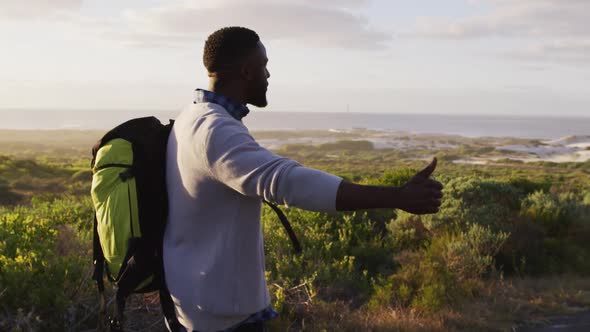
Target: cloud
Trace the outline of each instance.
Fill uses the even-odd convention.
[[[54,17],[54,16],[66,11],[79,9],[81,7],[83,0],[0,0],[0,17],[4,19],[28,19]]]
[[[301,2],[316,5],[316,6],[321,5],[328,7],[332,7],[336,6],[342,8],[349,8],[362,7],[367,5],[371,0],[324,0],[320,1],[316,0],[302,0]],[[288,2],[290,1],[280,0],[279,1]]]
[[[507,52],[504,56],[516,60],[526,61],[551,62],[566,63],[574,65],[581,64],[586,64],[590,63],[590,40],[561,40],[548,43],[532,45],[522,49]]]
[[[489,14],[454,21],[432,18],[422,18],[417,21],[417,26],[410,32],[416,36],[430,38],[477,38],[494,36],[513,37],[559,37],[588,36],[590,32],[590,21],[587,16],[590,11],[590,1],[584,0],[517,0],[513,1],[498,0],[494,1],[484,1],[492,4],[492,10]]]
[[[488,38],[496,38],[502,41],[516,41],[520,44],[504,54],[507,58],[521,60],[531,60],[572,64],[589,63],[588,46],[590,42],[590,1],[586,0],[470,0],[471,5],[490,9],[487,14],[452,20],[434,17],[417,18],[416,25],[411,29],[401,33],[402,36],[444,40],[448,39],[461,40],[470,40]]]
[[[167,47],[185,45],[204,38],[219,27],[237,25],[251,28],[258,32],[263,40],[288,40],[311,46],[360,49],[383,49],[391,38],[388,33],[372,30],[366,17],[355,13],[366,4],[367,0],[288,1],[284,0],[268,1],[259,1],[252,3],[234,0],[219,0],[215,1],[201,0],[149,9],[128,11],[124,14],[127,31],[117,31],[117,37],[138,46],[154,46]]]

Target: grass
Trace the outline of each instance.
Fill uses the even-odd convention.
[[[298,312],[299,317],[294,320],[283,316],[270,323],[271,331],[448,331],[509,331],[520,326],[533,325],[546,322],[557,315],[567,315],[590,309],[590,279],[571,275],[563,275],[550,277],[500,280],[486,284],[480,294],[465,301],[455,308],[447,308],[435,313],[426,313],[406,308],[382,308],[371,310],[365,307],[357,309],[344,302],[314,303]]]
[[[465,301],[455,308],[446,308],[435,313],[428,313],[406,308],[384,307],[373,309],[366,307],[357,308],[352,303],[343,301],[322,302],[308,301],[295,309],[294,317],[289,315],[282,315],[269,323],[269,331],[328,331],[421,332],[474,331],[510,331],[520,327],[544,324],[556,316],[572,315],[584,310],[590,310],[590,279],[571,275],[562,275],[542,278],[514,278],[487,283],[479,295]],[[159,311],[158,297],[155,292],[144,295],[133,295],[128,305],[126,313],[128,331],[162,331],[164,327],[163,318]]]

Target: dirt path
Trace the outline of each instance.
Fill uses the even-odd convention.
[[[590,311],[586,311],[570,316],[558,317],[550,320],[548,324],[543,326],[529,327],[518,329],[518,332],[554,332],[558,331],[563,332],[577,332],[590,331]]]

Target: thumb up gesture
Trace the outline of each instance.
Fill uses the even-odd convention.
[[[397,206],[400,209],[413,214],[426,214],[438,212],[441,204],[442,192],[443,187],[441,183],[429,178],[436,168],[437,163],[437,159],[433,158],[432,162],[426,167],[414,176],[404,185],[400,189]]]

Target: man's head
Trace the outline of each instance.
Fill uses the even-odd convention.
[[[203,62],[211,78],[215,79],[217,84],[236,84],[244,98],[244,102],[255,106],[262,107],[267,106],[266,92],[270,75],[266,67],[268,61],[265,48],[256,32],[242,27],[227,27],[216,31],[209,36],[204,45]]]

